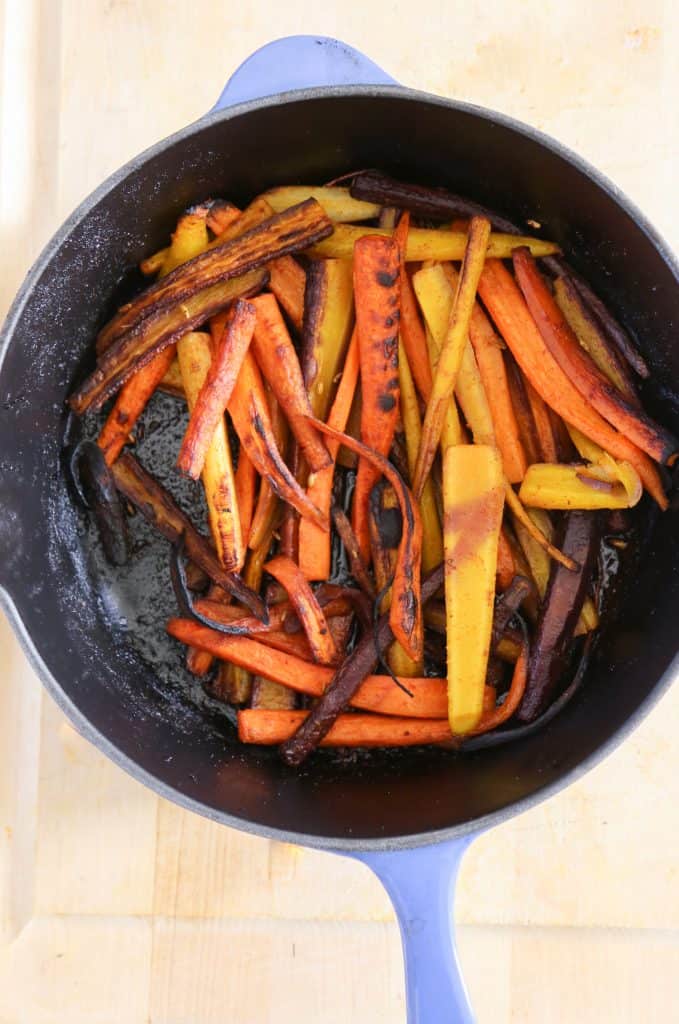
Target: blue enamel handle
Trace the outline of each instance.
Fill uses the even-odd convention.
[[[370,867],[382,882],[393,903],[399,923],[405,965],[408,1024],[474,1024],[474,1016],[462,976],[455,944],[453,910],[455,884],[461,860],[473,836],[405,851],[369,852],[354,855]]]
[[[324,86],[368,84],[398,84],[383,70],[357,50],[337,40],[328,37],[305,35],[297,35],[276,40],[262,47],[245,60],[230,78],[213,109],[217,111],[233,105],[292,90]]]

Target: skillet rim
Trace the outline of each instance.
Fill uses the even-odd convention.
[[[209,819],[247,833],[319,849],[345,853],[408,849],[441,843],[484,831],[534,806],[579,779],[614,751],[649,713],[679,675],[679,652],[632,714],[592,752],[552,782],[488,815],[448,828],[379,839],[350,839],[278,829],[227,813],[187,796],[146,770],[114,744],[86,718],[45,665],[17,610],[7,585],[0,584],[0,603],[28,660],[42,684],[78,732],[128,774],[164,798]],[[6,353],[26,305],[43,272],[77,225],[106,195],[146,162],[206,127],[268,107],[309,100],[359,97],[390,98],[434,105],[465,114],[499,125],[540,145],[593,181],[635,224],[653,246],[679,285],[679,262],[668,243],[630,199],[610,179],[569,148],[544,133],[516,119],[484,107],[396,85],[356,85],[294,90],[215,110],[142,151],[108,177],[73,210],[34,261],[10,307],[0,333],[0,381]]]

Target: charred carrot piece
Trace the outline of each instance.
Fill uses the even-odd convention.
[[[323,421],[327,418],[334,393],[336,379],[341,370],[350,340],[354,321],[353,281],[352,262],[351,258],[342,260],[313,260],[307,272],[303,326],[302,363],[305,383],[314,415]]]
[[[409,475],[410,480],[414,474],[421,438],[421,420],[414,380],[404,345],[399,343],[399,367],[401,416],[405,436]],[[425,484],[420,503],[423,531],[422,565],[425,573],[441,563],[443,550],[442,535],[433,482],[430,477]]]
[[[363,592],[370,598],[374,598],[374,589],[368,569],[362,559],[357,539],[354,533],[349,520],[345,513],[340,508],[334,508],[332,512],[333,523],[348,558],[350,572]]]
[[[500,590],[504,590],[508,588],[517,572],[517,570],[511,546],[508,540],[504,527],[500,531],[498,543],[497,570],[497,583]]]
[[[252,637],[248,633],[244,635],[285,654],[289,654],[308,662],[313,660],[311,649],[305,635],[299,632],[292,633],[280,628],[274,628],[270,625],[265,628],[253,630]],[[195,602],[194,607],[200,614],[221,624],[242,626],[243,618],[243,610],[233,605],[225,605],[209,599],[203,599]],[[213,654],[197,648],[191,650],[199,650],[213,659]]]
[[[277,494],[291,505],[303,516],[309,516],[323,528],[328,522],[308,498],[286,465],[277,446],[260,373],[251,353],[247,352],[244,358],[235,388],[228,405],[228,410],[242,446],[260,475],[267,480]]]
[[[329,530],[325,531],[308,519],[302,519],[299,528],[299,566],[309,580],[325,580],[330,576],[331,564],[331,538]],[[333,429],[344,431],[348,420],[357,386],[359,367],[358,337],[354,330],[349,347],[342,375],[333,404],[328,417],[328,423]],[[335,465],[339,444],[330,439],[327,445],[332,461],[330,465],[309,477],[306,496],[325,515],[330,516]]]
[[[598,367],[633,406],[638,407],[639,403],[631,373],[627,364],[600,327],[595,316],[586,305],[572,279],[565,275],[561,275],[554,281],[554,297],[557,304],[581,345],[590,355]]]
[[[225,200],[216,200],[209,208],[206,221],[208,228],[217,236],[221,235],[224,231],[241,218],[242,214],[240,209],[233,204]]]
[[[361,441],[384,457],[388,454],[393,441],[399,410],[398,341],[400,290],[399,265],[399,246],[394,240],[381,237],[358,239],[354,252],[354,288],[359,346],[362,398]],[[367,509],[369,493],[380,474],[374,466],[365,460],[359,462],[353,500],[352,523],[364,562],[368,563],[370,558],[370,542],[367,524]]]
[[[275,297],[264,293],[253,301],[257,314],[253,342],[253,350],[261,371],[267,380],[288,420],[291,429],[312,472],[316,472],[331,464],[331,460],[325,445],[310,421],[312,412],[298,359]]]
[[[216,657],[227,660],[312,697],[320,697],[335,676],[336,671],[265,645],[263,637],[256,640],[240,636],[228,636],[188,619],[171,619],[167,626],[168,633],[176,639],[207,650]],[[367,675],[349,701],[354,707],[387,715],[401,715],[413,718],[445,718],[447,713],[446,681],[439,678],[419,677],[403,680],[412,696],[395,686],[390,676]]]
[[[406,256],[406,261],[457,261],[462,259],[467,241],[466,232],[439,231],[435,229],[410,228]],[[322,241],[311,244],[307,251],[310,256],[319,257],[350,258],[357,239],[365,237],[387,237],[392,233],[385,229],[344,224],[335,224],[333,233]],[[519,246],[528,246],[536,258],[559,253],[559,247],[554,243],[524,236],[493,233],[489,236],[487,258],[511,258],[512,251]]]
[[[554,433],[548,407],[528,379],[525,383],[526,394],[533,418],[541,457],[538,461],[549,463],[554,463],[558,462],[557,442]]]
[[[410,224],[410,213],[404,210],[393,236],[399,246],[400,260],[400,339],[408,358],[409,366],[419,394],[425,402],[429,400],[432,387],[432,374],[428,354],[425,331],[419,313],[415,296],[411,282],[406,270],[405,255]]]
[[[211,670],[215,658],[208,652],[196,647],[189,647],[186,656],[186,666],[188,671],[197,676],[204,676]],[[235,609],[229,605],[231,598],[229,594],[221,588],[212,584],[208,592],[208,603],[221,609],[228,607],[233,613]],[[262,625],[261,620],[256,620]]]
[[[274,295],[289,319],[297,333],[301,335],[303,326],[304,302],[306,283],[306,273],[299,263],[292,257],[286,256],[273,261],[268,265],[269,275],[269,289]]]
[[[423,425],[421,443],[413,483],[414,496],[419,500],[433,461],[441,435],[445,415],[451,394],[454,389],[468,337],[470,322],[475,300],[478,282],[483,267],[490,234],[490,224],[485,218],[471,218],[458,287],[455,296],[445,340],[441,349]]]
[[[224,567],[230,570],[240,570],[246,555],[235,491],[235,483],[230,450],[223,415],[219,415],[207,440],[201,473],[208,512],[208,517],[218,556]],[[211,364],[209,336],[201,333],[189,332],[180,339],[177,345],[177,352],[189,410],[193,413],[208,376]]]
[[[314,659],[321,664],[330,665],[334,663],[337,657],[337,651],[324,614],[308,582],[299,567],[288,556],[280,555],[270,560],[264,567],[266,572],[273,576],[286,590],[307,635]]]
[[[392,718],[385,716],[366,714],[352,714],[339,716],[320,742],[319,746],[334,747],[404,747],[440,743],[451,739],[450,727],[445,720],[435,719]],[[290,739],[309,716],[309,711],[275,711],[246,709],[238,713],[238,734],[242,743],[277,745]]]
[[[278,513],[278,508],[280,499],[266,478],[261,478],[259,492],[250,530],[248,545],[253,550],[259,548],[266,537],[270,535]],[[272,428],[273,437],[280,454],[285,455],[288,438],[288,426],[278,403],[271,392],[267,396],[267,402]]]
[[[225,624],[236,623],[244,633],[259,639],[262,634],[272,631],[281,631],[299,634],[303,629],[293,604],[287,599],[270,606],[268,620],[266,624],[236,606],[226,604],[209,598],[198,598],[193,604],[196,610],[207,617]],[[346,596],[329,594],[318,589],[316,597],[327,620],[349,614],[352,610],[352,604]],[[264,562],[261,567],[264,572]]]
[[[562,313],[530,254],[521,248],[512,255],[518,282],[531,313],[546,346],[563,372],[589,404],[605,419],[640,449],[659,462],[673,462],[677,455],[679,443],[669,432],[654,422],[637,407],[630,404],[599,369],[579,342]]]
[[[318,429],[355,452],[360,457],[370,461],[392,486],[398,499],[402,517],[402,534],[392,588],[392,602],[389,613],[389,624],[394,635],[409,657],[416,661],[423,656],[423,637],[421,591],[422,524],[419,512],[404,481],[388,460],[364,444],[324,424],[318,423]]]
[[[162,352],[130,378],[120,391],[103,427],[97,442],[103,452],[108,466],[113,464],[130,438],[131,432],[147,405],[149,400],[167,373],[175,357],[176,350],[173,346]]]
[[[527,391],[527,383],[510,351],[505,358],[508,386],[522,444],[526,455],[527,465],[541,461],[541,453],[539,439]]]
[[[528,652],[527,645],[524,641],[521,647],[521,651],[514,667],[509,691],[506,696],[503,704],[483,713],[481,719],[476,727],[468,735],[478,735],[497,728],[506,722],[517,712],[525,694],[528,672]]]
[[[231,396],[244,358],[252,339],[257,312],[251,302],[239,299],[232,306],[226,318],[222,335],[217,345],[202,385],[191,406],[190,418],[177,459],[177,465],[181,472],[196,480],[200,475],[217,427],[223,420],[224,412]]]
[[[568,423],[574,426],[616,458],[630,462],[641,478],[644,485],[663,509],[668,503],[657,470],[648,456],[614,428],[596,412],[563,371],[545,343],[518,287],[510,274],[499,260],[487,260],[479,284],[479,292],[492,318],[523,372],[544,400]]]
[[[239,511],[244,544],[248,546],[250,531],[254,512],[257,483],[259,476],[254,466],[245,451],[241,451],[238,458],[238,462],[235,474],[235,488],[236,500]]]

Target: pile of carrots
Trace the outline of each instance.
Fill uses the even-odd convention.
[[[241,210],[226,201],[207,201],[181,215],[169,245],[140,264],[152,283],[104,326],[97,340],[97,366],[71,397],[71,407],[81,415],[115,397],[98,436],[96,457],[121,499],[136,506],[175,547],[174,579],[182,615],[167,622],[168,634],[187,646],[187,665],[218,697],[238,707],[238,735],[244,743],[279,744],[286,762],[299,765],[318,745],[369,747],[451,743],[541,718],[563,690],[577,645],[597,629],[596,570],[603,510],[629,510],[647,493],[662,508],[668,507],[662,468],[676,459],[677,441],[641,409],[634,378],[649,371],[628,335],[549,241],[524,236],[512,223],[454,194],[361,171],[345,186],[274,188]],[[156,389],[187,403],[188,421],[175,465],[205,490],[207,533],[191,522],[162,483],[131,454],[137,425]],[[350,576],[335,576],[339,551]]]

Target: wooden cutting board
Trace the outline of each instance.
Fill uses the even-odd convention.
[[[80,738],[41,690],[6,622],[0,623],[0,1024],[271,1024],[403,1021],[404,1003],[399,944],[388,901],[367,869],[346,860],[241,835],[180,810],[146,791]],[[358,47],[406,84],[503,110],[548,131],[592,160],[637,201],[672,243],[679,244],[678,168],[679,8],[663,2],[477,2],[416,5],[394,2],[325,4],[321,16],[299,0],[273,7],[207,2],[0,0],[2,71],[0,171],[0,309],[3,313],[30,262],[62,219],[103,177],[145,146],[198,117],[212,105],[229,73],[255,48],[273,38],[301,31],[336,35]],[[679,691],[674,689],[624,747],[566,792],[476,841],[464,862],[457,908],[462,957],[481,1022],[636,1022],[674,1020],[679,976],[679,753]]]

